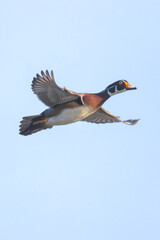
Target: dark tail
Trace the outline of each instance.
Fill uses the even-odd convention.
[[[45,129],[50,128],[52,127],[48,126],[47,125],[48,118],[46,117],[45,117],[44,113],[39,114],[41,115],[37,115],[31,116],[23,117],[23,120],[19,123],[21,123],[20,126],[20,130],[19,130],[21,135],[26,135],[24,136],[31,135],[33,133],[35,133],[39,131]]]

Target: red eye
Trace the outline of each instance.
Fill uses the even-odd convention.
[[[122,81],[119,81],[119,85],[123,84],[122,83]]]

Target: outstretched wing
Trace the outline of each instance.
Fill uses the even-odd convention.
[[[48,106],[53,107],[58,104],[61,104],[70,102],[76,100],[80,97],[79,95],[64,88],[60,88],[56,83],[54,78],[53,71],[51,71],[51,77],[47,69],[46,74],[42,71],[41,72],[41,77],[38,73],[36,76],[33,80],[32,85],[32,89],[35,94],[37,94],[38,98],[44,103]]]
[[[102,108],[101,108],[98,110],[97,111],[81,121],[85,121],[93,123],[109,123],[118,122],[122,122],[129,125],[133,125],[137,123],[139,120],[140,119],[136,120],[130,120],[124,121],[120,120],[120,118],[113,115],[104,109]]]

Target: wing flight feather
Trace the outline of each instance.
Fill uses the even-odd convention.
[[[135,125],[139,120],[140,119],[136,120],[133,120],[129,119],[131,120],[122,121],[120,118],[113,115],[104,109],[102,108],[101,108],[98,110],[97,111],[81,121],[85,121],[93,123],[109,123],[120,122],[130,125]]]
[[[48,71],[47,69],[46,74],[42,71],[41,72],[41,77],[38,73],[36,76],[33,80],[32,83],[32,89],[35,94],[37,94],[38,98],[44,103],[48,106],[53,107],[56,105],[70,102],[76,100],[80,97],[77,92],[73,94],[73,93],[65,88],[60,88],[56,83],[54,77],[53,71],[51,71],[51,76]]]

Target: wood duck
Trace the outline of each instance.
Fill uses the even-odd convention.
[[[79,121],[84,121],[94,123],[106,123],[121,122],[126,124],[133,125],[137,123],[139,119],[137,120],[130,120],[124,121],[120,120],[120,118],[113,115],[101,107],[104,102],[112,96],[119,93],[124,92],[128,90],[133,90],[137,88],[132,86],[125,80],[121,80],[117,81],[110,85],[104,90],[102,92],[93,94],[83,93],[78,93],[70,91],[65,88],[60,88],[56,83],[54,78],[53,71],[51,71],[51,76],[48,71],[47,69],[46,74],[41,70],[41,77],[38,73],[34,79],[33,77],[32,88],[33,91],[43,103],[50,107],[40,114],[38,115],[23,117],[23,119],[20,123],[20,135],[29,135],[43,129],[51,128],[57,125],[63,125],[73,123]]]

